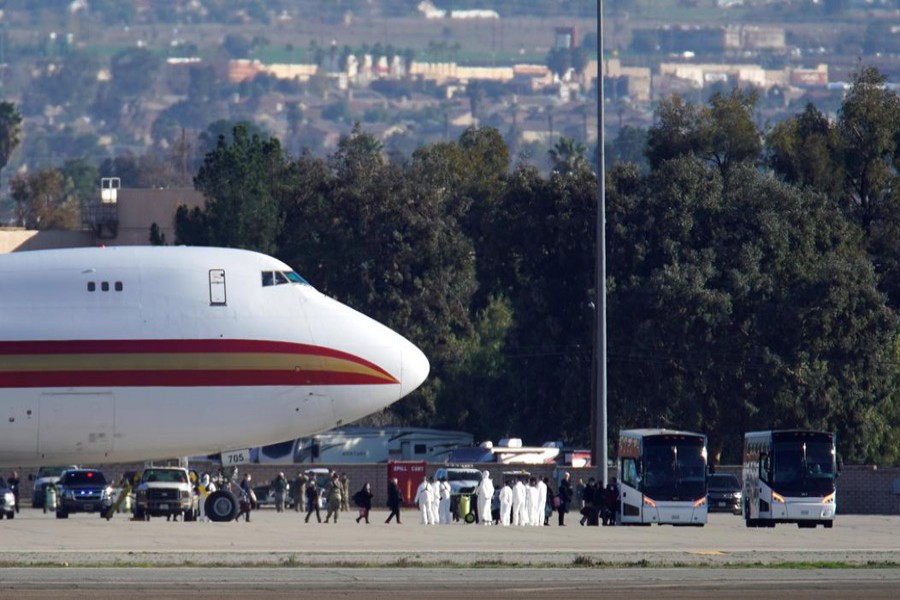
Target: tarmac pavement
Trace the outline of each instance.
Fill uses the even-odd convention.
[[[0,565],[13,566],[64,564],[71,566],[140,565],[280,565],[309,566],[342,564],[357,566],[449,565],[470,566],[506,564],[511,565],[568,566],[585,563],[613,565],[764,565],[791,562],[832,562],[853,565],[900,563],[900,516],[872,516],[840,515],[833,529],[800,529],[793,525],[780,525],[773,529],[747,529],[740,517],[714,513],[706,527],[580,527],[573,512],[566,527],[508,527],[456,524],[445,526],[420,526],[417,511],[404,510],[402,525],[383,524],[388,511],[373,510],[370,524],[355,524],[356,512],[343,512],[338,523],[304,523],[301,512],[278,513],[271,509],[254,511],[250,522],[213,523],[207,522],[130,521],[124,512],[107,521],[93,514],[74,514],[62,521],[35,509],[25,509],[13,520],[0,520]]]
[[[416,510],[403,511],[403,525],[383,524],[388,511],[373,511],[370,524],[355,524],[356,512],[342,513],[337,524],[304,523],[302,514],[265,509],[253,512],[250,523],[182,523],[156,519],[138,523],[119,513],[110,522],[95,515],[74,514],[64,521],[38,510],[25,509],[13,520],[0,520],[0,598],[108,598],[121,598],[124,586],[129,598],[172,598],[187,590],[192,596],[246,599],[249,593],[265,593],[267,600],[308,596],[302,591],[314,590],[316,600],[365,596],[367,600],[420,598],[424,588],[430,600],[478,594],[483,598],[546,598],[548,594],[591,597],[652,596],[659,598],[759,598],[769,594],[781,597],[896,599],[900,583],[900,516],[839,515],[833,529],[801,529],[789,524],[770,529],[746,529],[742,519],[728,514],[713,514],[707,527],[580,527],[573,512],[566,527],[507,527],[456,524],[448,526],[420,526]]]

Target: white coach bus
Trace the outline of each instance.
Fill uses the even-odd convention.
[[[706,525],[708,513],[706,478],[707,464],[707,438],[704,434],[663,429],[620,430],[618,448],[618,471],[620,475],[619,498],[619,519],[622,524],[663,524],[701,526]]]
[[[836,512],[835,480],[837,472],[835,437],[833,433],[801,430],[749,432],[745,434],[743,468],[743,511],[747,527],[773,527],[778,523],[795,523],[800,527],[814,527],[819,524],[827,528],[832,528]]]

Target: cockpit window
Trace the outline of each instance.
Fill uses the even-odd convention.
[[[295,272],[291,271],[261,271],[261,281],[263,287],[293,283],[309,285],[307,281]]]

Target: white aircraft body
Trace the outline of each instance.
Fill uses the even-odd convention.
[[[422,352],[399,334],[314,289],[282,262],[258,253],[233,249],[180,247],[121,247],[37,251],[0,255],[0,465],[95,464],[199,455],[263,445],[318,433],[382,409],[413,391],[428,376],[429,364]]]

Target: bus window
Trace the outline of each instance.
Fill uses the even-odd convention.
[[[768,453],[763,452],[759,454],[758,471],[759,479],[765,482],[769,482],[770,462]]]
[[[636,460],[633,458],[625,458],[622,462],[622,467],[623,471],[622,476],[622,482],[625,484],[635,488],[639,488],[639,477]]]

